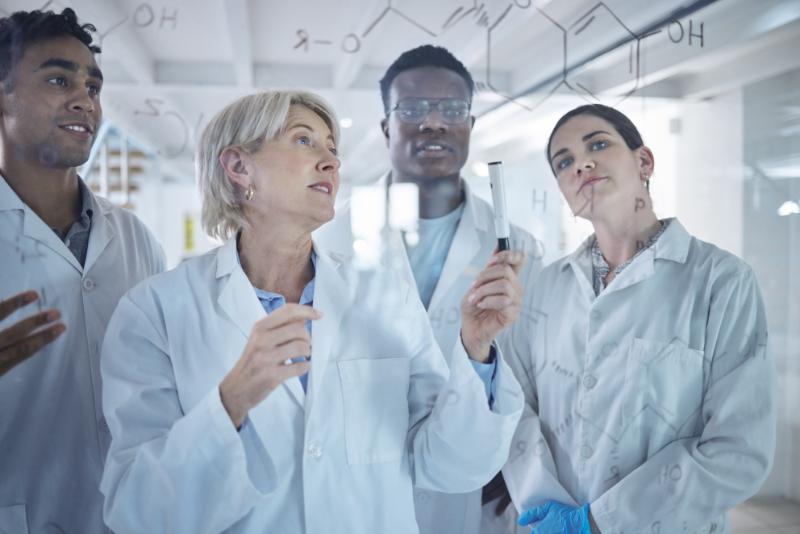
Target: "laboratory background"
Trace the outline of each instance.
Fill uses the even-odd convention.
[[[543,244],[536,254],[547,264],[573,251],[592,232],[589,222],[573,216],[563,199],[544,155],[547,138],[558,117],[579,104],[598,102],[619,108],[633,119],[657,157],[651,192],[658,218],[678,217],[689,232],[742,258],[754,269],[763,294],[769,326],[769,350],[777,366],[778,432],[774,468],[758,495],[731,513],[732,532],[800,532],[800,56],[800,0],[605,0],[313,0],[297,1],[257,0],[0,0],[2,17],[17,10],[74,8],[82,22],[94,23],[102,52],[97,59],[105,77],[102,99],[105,118],[90,156],[80,173],[93,191],[134,212],[155,234],[165,250],[169,269],[220,244],[204,235],[200,222],[201,201],[194,179],[194,147],[204,127],[216,112],[239,96],[270,89],[308,89],[326,97],[340,116],[342,183],[336,212],[349,212],[358,244],[366,244],[385,219],[369,190],[390,168],[380,122],[384,115],[377,80],[401,52],[427,42],[446,47],[469,68],[478,86],[472,109],[476,119],[464,177],[474,191],[491,202],[487,162],[503,161],[511,221],[532,233]],[[413,212],[413,207],[400,210],[397,219]]]

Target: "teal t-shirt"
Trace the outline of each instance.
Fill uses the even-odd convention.
[[[455,210],[441,217],[429,219],[419,219],[418,224],[419,242],[414,246],[406,246],[410,264],[420,297],[426,309],[428,308],[434,291],[439,279],[462,214],[464,206],[463,201]]]

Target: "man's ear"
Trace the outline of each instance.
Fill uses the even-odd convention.
[[[380,123],[383,134],[386,141],[387,146],[388,148],[389,140],[388,119],[389,118],[383,118]]]
[[[247,189],[252,184],[252,177],[250,176],[246,154],[240,148],[234,147],[229,147],[223,150],[219,157],[219,161],[229,179],[235,184],[239,186],[243,189]]]

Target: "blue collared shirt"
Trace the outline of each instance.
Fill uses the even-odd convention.
[[[254,287],[255,293],[267,315],[273,313],[287,303],[283,295]],[[299,304],[304,305],[313,306],[313,300],[315,288],[315,277],[311,277],[313,278],[307,283],[302,292],[299,300]],[[308,373],[298,376],[305,392],[307,389]],[[310,320],[305,322],[306,329],[311,335],[312,327],[312,323]],[[312,265],[316,268],[316,255],[312,249],[311,257]],[[292,361],[301,361],[309,357],[300,356],[292,359]],[[239,256],[237,250],[237,260],[241,266]]]
[[[80,218],[74,222],[63,237],[62,240],[83,267],[84,266],[87,252],[93,214],[91,192],[82,179],[78,178],[79,199],[81,203]],[[54,232],[61,237],[58,229],[53,228]]]

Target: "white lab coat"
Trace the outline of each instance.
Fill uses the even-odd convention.
[[[6,298],[23,290],[34,289],[40,293],[40,303],[27,306],[0,323],[1,330],[41,308],[58,308],[67,329],[57,340],[0,378],[0,531],[17,534],[48,532],[92,534],[105,531],[102,519],[102,496],[99,491],[100,476],[109,438],[102,415],[100,397],[100,346],[108,320],[122,294],[142,279],[164,269],[164,254],[151,234],[135,216],[101,198],[92,197],[93,216],[85,266],[81,266],[66,245],[16,194],[0,176],[0,255],[2,263],[0,298]]]
[[[468,491],[480,487],[503,465],[522,406],[522,394],[509,368],[502,364],[494,409],[489,411],[483,386],[460,343],[456,346],[449,373],[417,297],[397,275],[358,271],[317,249],[314,306],[325,315],[312,326],[312,356],[307,395],[296,377],[285,382],[250,412],[242,431],[237,433],[220,401],[218,385],[242,354],[253,324],[266,315],[236,257],[235,238],[226,245],[136,287],[122,299],[112,319],[103,348],[104,409],[113,438],[101,487],[105,497],[105,519],[118,534],[163,532],[200,533],[413,533],[418,530],[414,520],[412,483],[437,490]]]
[[[488,203],[470,192],[468,185],[464,180],[465,200],[463,212],[440,277],[428,307],[428,316],[438,345],[449,360],[450,349],[459,339],[461,327],[460,316],[460,303],[476,276],[485,266],[497,245],[493,222],[493,209]],[[414,493],[417,519],[421,534],[506,534],[517,530],[508,526],[514,524],[516,514],[510,505],[506,514],[514,517],[494,517],[495,502],[481,508],[481,489],[466,493],[443,493],[417,487]],[[526,264],[519,277],[525,289],[525,307],[529,307],[532,285],[542,266],[543,247],[529,233],[511,224],[511,249],[526,251]],[[349,213],[343,212],[332,223],[321,228],[316,237],[319,241],[343,254],[352,253],[352,236],[349,223]],[[390,262],[399,266],[403,277],[416,289],[414,278],[404,247],[400,244],[391,249],[401,254],[400,262]],[[498,340],[499,352],[503,355],[508,338],[506,330]],[[518,328],[521,334],[527,331],[528,323],[522,323]],[[530,532],[529,528],[518,531]]]
[[[752,270],[737,257],[693,237],[674,219],[654,246],[644,251],[596,298],[592,289],[591,238],[574,253],[545,268],[537,282],[532,308],[526,311],[535,332],[512,332],[514,349],[509,356],[526,393],[526,409],[512,445],[511,456],[503,472],[516,506],[521,510],[551,499],[577,504],[588,503],[602,534],[727,532],[725,512],[755,493],[769,472],[776,444],[773,365],[766,352],[766,320],[759,290]]]

